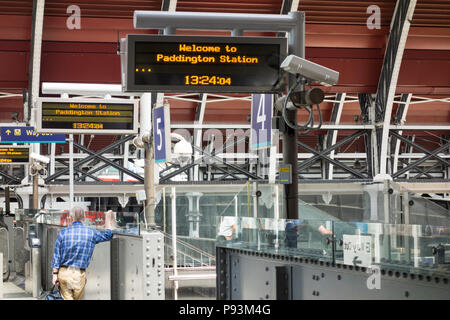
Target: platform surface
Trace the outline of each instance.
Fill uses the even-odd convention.
[[[37,298],[33,298],[32,296],[33,295],[28,293],[24,290],[12,282],[4,282],[3,285],[3,299],[0,300],[37,300]]]

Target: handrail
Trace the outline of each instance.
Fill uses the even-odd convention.
[[[212,259],[215,259],[216,257],[207,252],[200,249],[192,245],[177,238],[177,243],[179,243],[203,255]],[[168,237],[166,238],[172,239],[172,237],[170,234],[166,233],[163,232],[164,235]]]
[[[202,274],[182,275],[176,275],[178,276],[173,275],[168,277],[168,280],[171,281],[190,280],[209,280],[216,279],[216,273],[211,273],[213,274]]]
[[[178,250],[177,254],[178,253],[179,253],[185,256],[186,256],[192,260],[197,262],[201,264],[202,265],[208,266],[208,264],[204,263],[201,259],[201,261],[197,258],[192,256],[185,252]],[[171,244],[167,244],[166,243],[167,247],[172,248],[172,245]],[[213,258],[214,260],[216,259],[214,258]]]

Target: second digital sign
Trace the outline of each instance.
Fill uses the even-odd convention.
[[[137,132],[137,102],[123,99],[118,100],[112,99],[88,100],[68,99],[42,98],[38,100],[38,119],[37,131],[47,133],[65,133],[84,134],[88,133],[101,134],[129,134]]]

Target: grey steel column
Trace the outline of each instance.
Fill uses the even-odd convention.
[[[283,159],[285,163],[291,165],[292,183],[290,184],[286,184],[284,188],[284,200],[285,204],[284,207],[285,215],[286,219],[298,219],[298,155],[297,140],[298,138],[297,131],[290,128],[286,126],[286,130],[283,134]],[[291,111],[287,111],[287,116],[288,120],[292,123],[297,123],[297,110],[293,110]]]
[[[32,262],[32,294],[35,298],[39,296],[41,292],[41,249],[39,248],[31,248]]]
[[[379,167],[376,174],[382,179],[386,179],[388,175],[388,155],[389,133],[393,104],[400,69],[406,42],[417,0],[398,0],[392,21],[389,38],[380,75],[375,102],[377,133],[377,150],[378,154],[376,155],[379,161]]]

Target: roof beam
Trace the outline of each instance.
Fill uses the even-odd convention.
[[[411,100],[412,94],[403,94],[401,98],[401,101],[397,110],[397,115],[396,113],[397,120],[394,124],[403,124],[406,120],[406,116]],[[392,173],[396,173],[398,166],[398,159],[401,141],[393,137],[392,140],[392,145],[396,145],[394,147],[394,156],[392,166]],[[399,131],[397,134],[402,135],[403,131]]]
[[[376,123],[379,128],[377,130],[377,139],[382,140],[377,142],[379,165],[378,175],[383,179],[387,176],[388,144],[389,133],[393,104],[400,68],[402,61],[405,46],[412,18],[416,4],[416,0],[399,0],[394,13],[388,42],[381,72],[375,101]]]
[[[340,93],[336,95],[336,101],[333,106],[330,122],[330,124],[339,124],[342,113],[343,108],[346,97],[346,93]],[[327,138],[327,148],[336,143],[337,140],[338,130],[328,131]],[[328,168],[328,179],[331,180],[333,179],[333,165],[330,161]],[[335,150],[332,150],[330,154],[330,159],[334,160]]]

